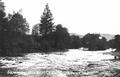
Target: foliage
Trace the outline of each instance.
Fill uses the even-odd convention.
[[[67,28],[61,26],[63,25],[59,24],[56,26],[56,29],[54,33],[55,47],[56,48],[61,49],[65,49],[71,47],[69,46],[70,44],[70,36],[67,30]]]
[[[39,36],[40,35],[40,31],[39,24],[37,24],[33,26],[32,31],[32,35],[35,36]]]
[[[72,35],[71,38],[71,48],[77,49],[81,47],[81,38],[80,37],[76,35]]]
[[[1,7],[0,12],[0,52],[2,55],[5,51],[6,53],[5,48],[5,42],[4,44],[5,40],[5,34],[7,30],[7,25],[8,19],[7,21],[6,14],[4,9],[4,5],[0,0],[0,9]]]
[[[9,20],[9,23],[8,21],[9,27],[10,32],[11,31],[23,33],[24,34],[29,31],[29,26],[25,18],[23,18],[23,14],[22,16],[18,11],[17,13],[15,13],[12,15],[9,14],[9,18],[8,16]]]
[[[46,36],[48,34],[52,32],[54,23],[52,21],[53,19],[52,14],[49,8],[48,3],[45,8],[42,16],[41,17],[41,22],[39,26],[41,27],[39,27],[40,29],[40,33],[42,36]]]
[[[111,48],[116,48],[114,49],[120,50],[120,35],[115,35],[114,39],[110,40],[109,43],[109,44]]]
[[[40,23],[37,24],[33,26],[32,33],[33,34],[29,35],[26,33],[29,32],[29,25],[26,20],[20,12],[15,12],[12,14],[8,14],[8,16],[6,16],[5,10],[3,5],[4,4],[0,5],[3,9],[0,9],[0,56],[9,56],[18,55],[22,53],[34,52],[38,52],[42,51],[46,52],[59,50],[72,49],[77,49],[81,47],[89,48],[89,50],[104,50],[108,48],[108,46],[120,50],[120,35],[116,35],[114,39],[113,39],[108,42],[107,43],[106,38],[103,37],[98,34],[89,34],[91,33],[86,34],[83,38],[81,38],[77,35],[70,35],[70,34],[67,29],[60,24],[59,24],[55,26],[53,22],[53,17],[48,5],[48,3],[45,8],[42,16],[41,17]]]
[[[8,56],[19,55],[21,53],[28,52],[33,46],[33,40],[31,36],[26,35],[26,31],[27,33],[29,29],[29,26],[25,18],[23,18],[23,17],[19,12],[12,14],[14,15],[10,14],[7,16],[6,15],[4,7],[2,8],[4,9],[0,10],[0,56]]]
[[[89,48],[89,50],[105,50],[106,48],[107,42],[105,38],[101,36],[99,35],[101,34],[89,34],[89,33],[85,35],[82,39],[82,46],[86,48]]]

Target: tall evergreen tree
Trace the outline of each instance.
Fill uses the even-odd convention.
[[[41,17],[41,22],[39,26],[40,26],[40,34],[45,37],[46,35],[51,33],[52,32],[54,23],[51,21],[53,21],[53,17],[48,5],[48,3],[45,8],[42,16]]]

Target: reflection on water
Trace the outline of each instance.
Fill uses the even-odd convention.
[[[0,77],[108,77],[119,77],[120,70],[120,62],[118,61],[113,61],[113,56],[109,54],[103,54],[112,50],[100,51],[84,51],[77,49],[72,49],[67,52],[57,52],[49,54],[45,54],[35,53],[28,54],[23,57],[14,57],[6,59],[7,58],[2,57],[0,60],[0,67],[1,65],[0,72]]]

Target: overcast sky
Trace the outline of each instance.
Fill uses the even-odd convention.
[[[8,12],[17,11],[20,9],[24,10],[22,11],[25,17],[26,17],[30,25],[33,25],[39,22],[40,21],[40,17],[45,7],[46,3],[48,3],[50,7],[52,14],[53,12],[54,22],[57,24],[61,24],[65,27],[67,27],[70,33],[85,34],[90,32],[91,33],[103,33],[116,34],[120,34],[120,0],[2,0],[5,1],[6,11]]]

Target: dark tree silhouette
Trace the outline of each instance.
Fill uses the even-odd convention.
[[[77,49],[81,47],[81,38],[79,36],[75,35],[71,35],[71,48]]]
[[[19,12],[12,14],[8,14],[10,15],[6,16],[4,5],[3,2],[2,4],[0,0],[0,56],[7,56],[18,55],[19,53],[23,53],[28,50],[25,49],[31,49],[33,44],[33,40],[32,40],[31,36],[25,34],[29,31],[29,27],[28,23],[27,23],[25,18],[23,18],[23,17]]]
[[[52,21],[53,19],[52,14],[49,8],[48,3],[45,8],[42,16],[41,17],[41,22],[39,26],[40,26],[40,33],[41,35],[46,37],[46,35],[52,32],[54,23]]]
[[[4,3],[0,1],[0,31],[5,31],[7,28],[7,21],[8,21],[6,17],[5,8],[4,7]]]
[[[1,1],[3,0],[0,0],[0,10],[4,11],[5,9],[4,2]]]
[[[32,35],[35,36],[39,36],[40,35],[40,31],[39,24],[37,24],[33,26],[32,31]]]
[[[5,34],[7,30],[7,25],[8,19],[6,18],[5,7],[4,9],[4,4],[1,0],[0,2],[0,50],[1,54],[6,53],[5,42]]]
[[[82,46],[88,48],[90,49],[88,50],[105,50],[106,48],[107,42],[105,38],[101,36],[99,35],[101,34],[89,34],[89,33],[85,35],[82,39]]]
[[[59,24],[56,26],[56,31],[54,32],[55,34],[54,39],[55,37],[55,48],[61,49],[65,49],[66,47],[66,49],[70,47],[70,36],[67,30],[67,28],[61,26],[63,25]]]
[[[114,49],[120,50],[120,35],[115,35],[114,39],[113,39],[109,41],[111,48],[116,48]]]
[[[108,41],[108,47],[111,48],[115,48],[115,41],[116,40],[112,39]]]
[[[9,21],[10,31],[19,32],[23,34],[26,34],[29,30],[29,25],[26,20],[23,16],[23,15],[18,12],[16,14],[15,11],[13,15],[10,15],[9,13]]]
[[[70,36],[69,32],[68,32],[67,28],[64,27],[60,24],[54,26],[53,17],[48,5],[47,3],[45,7],[45,8],[41,17],[40,23],[33,26],[32,33],[32,35],[27,35],[27,33],[29,30],[29,25],[26,20],[20,12],[15,12],[12,14],[8,14],[8,16],[6,16],[4,5],[4,3],[0,1],[0,56],[9,56],[18,55],[22,53],[41,51],[40,50],[47,52],[50,51],[57,51],[58,49],[63,50],[73,48],[79,48],[82,46],[88,48],[90,49],[88,50],[102,50],[106,49],[106,43],[107,43],[105,38],[100,36],[99,34],[88,34],[83,37],[84,38],[79,38],[79,36],[75,35]],[[120,35],[116,35],[115,37],[116,38],[111,41],[114,46],[112,47],[120,50]],[[109,44],[111,44],[110,41]]]

